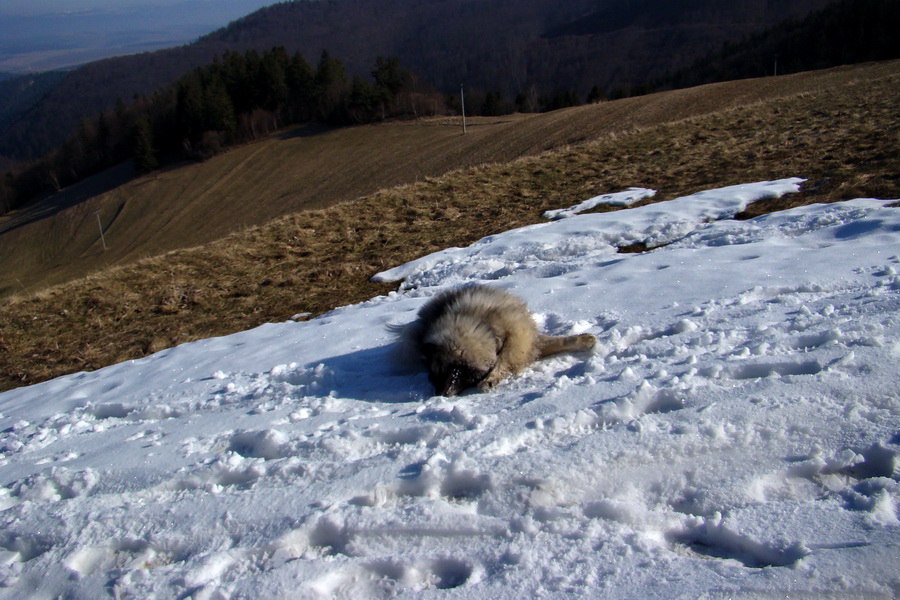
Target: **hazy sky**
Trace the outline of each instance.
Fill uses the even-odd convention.
[[[1,0],[0,5],[0,14],[25,15],[36,15],[66,12],[92,10],[114,10],[118,8],[131,8],[139,6],[163,6],[181,4],[186,0]],[[250,11],[260,7],[275,3],[278,0],[192,0],[200,3],[209,4],[211,11],[223,5],[235,5],[248,6]]]
[[[0,0],[0,73],[26,73],[66,68],[117,55],[156,50],[188,43],[277,0]]]

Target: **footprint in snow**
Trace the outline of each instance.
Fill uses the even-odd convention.
[[[699,517],[689,520],[685,526],[667,533],[666,538],[676,552],[704,559],[731,560],[737,561],[747,568],[760,569],[770,567],[789,567],[794,565],[804,557],[810,554],[810,550],[801,543],[783,544],[759,542],[727,527],[721,515],[717,514],[710,518]]]
[[[422,592],[430,589],[445,590],[459,588],[478,578],[483,569],[467,560],[454,558],[435,558],[406,563],[387,559],[349,565],[331,572],[312,582],[309,587],[318,598],[387,598],[395,596],[398,588],[415,592]]]

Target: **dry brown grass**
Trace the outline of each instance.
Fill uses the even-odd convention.
[[[539,221],[543,210],[568,206],[596,194],[632,186],[657,188],[656,202],[707,188],[800,175],[810,180],[803,193],[752,206],[746,217],[799,204],[834,201],[861,196],[900,198],[900,78],[896,64],[874,76],[856,75],[795,94],[783,92],[770,99],[726,100],[723,108],[650,125],[627,111],[649,111],[654,101],[611,103],[604,110],[621,113],[630,126],[541,154],[466,168],[370,194],[357,200],[292,214],[197,248],[175,251],[5,303],[0,314],[0,390],[141,356],[186,341],[243,330],[267,322],[284,320],[297,313],[319,314],[334,307],[362,300],[392,289],[369,281],[372,274],[444,247],[465,245],[489,234]],[[574,120],[563,111],[541,121],[565,127]],[[593,106],[574,110],[588,116]]]
[[[467,136],[461,135],[460,120],[445,118],[331,130],[308,126],[230,151],[201,164],[166,170],[120,185],[128,171],[127,165],[91,179],[23,211],[0,219],[0,298],[24,290],[35,291],[172,250],[199,245],[300,210],[323,208],[372,194],[376,191],[479,165],[510,162],[518,158],[597,140],[613,140],[649,129],[805,94],[816,95],[896,75],[899,63],[882,63],[781,77],[731,82],[542,114],[470,119]],[[109,249],[104,252],[98,233],[97,212],[102,220]]]

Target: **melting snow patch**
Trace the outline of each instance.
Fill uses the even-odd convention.
[[[628,207],[644,199],[651,198],[657,194],[655,190],[640,188],[630,188],[622,192],[600,195],[568,208],[546,211],[543,215],[544,218],[555,220],[567,218],[596,207],[600,205],[604,205],[620,207]]]
[[[897,594],[900,521],[900,343],[900,209],[872,199],[803,207],[743,222],[726,220],[753,201],[797,191],[800,178],[703,191],[677,200],[595,215],[564,208],[566,218],[490,236],[470,246],[433,254],[378,275],[383,281],[403,281],[403,290],[301,322],[290,321],[174,348],[149,357],[0,394],[0,598],[46,597],[343,598],[441,597],[475,599],[542,597],[891,597]],[[450,285],[476,281],[502,286],[526,300],[541,331],[553,334],[592,333],[599,339],[592,352],[541,360],[488,393],[472,391],[455,398],[432,397],[433,390],[417,362],[395,369],[395,336],[383,325],[408,323],[427,299]],[[657,249],[643,254],[617,255],[617,246],[638,242]],[[652,195],[650,190],[630,190],[605,198],[620,203]]]

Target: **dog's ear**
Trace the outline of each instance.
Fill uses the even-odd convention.
[[[507,337],[506,335],[502,335],[495,332],[494,334],[494,338],[496,349],[496,353],[499,355],[502,351],[506,343]]]

